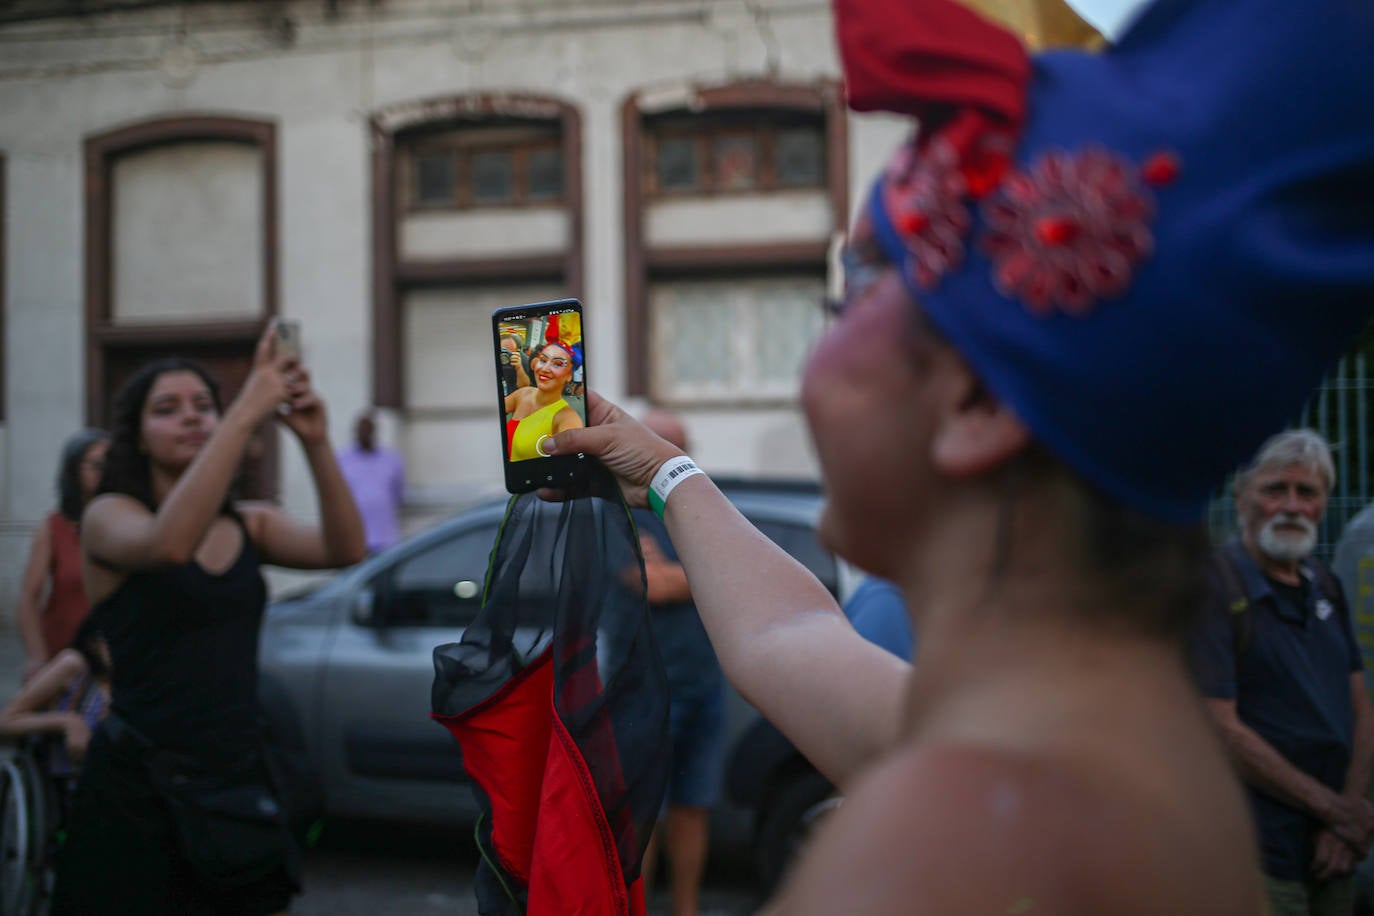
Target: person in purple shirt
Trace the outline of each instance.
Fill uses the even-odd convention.
[[[359,416],[355,424],[354,444],[338,453],[338,462],[353,494],[363,520],[368,553],[375,553],[396,543],[400,537],[399,513],[404,491],[404,464],[399,452],[377,445],[375,418],[369,410]]]

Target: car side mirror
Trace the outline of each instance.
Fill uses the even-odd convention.
[[[364,587],[356,594],[351,611],[351,615],[354,622],[361,626],[373,626],[377,623],[375,591],[372,587]]]

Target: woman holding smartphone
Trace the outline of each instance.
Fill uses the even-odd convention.
[[[1374,46],[1370,9],[1340,0],[1197,0],[1149,3],[1121,41],[1099,54],[1058,51],[1032,59],[1017,36],[949,0],[835,0],[835,16],[849,105],[916,116],[920,129],[898,148],[865,199],[846,250],[844,309],[808,359],[800,395],[828,498],[818,528],[827,546],[867,572],[899,582],[922,643],[913,667],[859,637],[816,577],[757,531],[684,455],[605,400],[590,398],[587,428],[560,433],[546,451],[595,455],[615,473],[631,505],[651,504],[664,520],[726,676],[844,793],[783,886],[775,911],[788,914],[1255,914],[1265,911],[1259,852],[1244,794],[1185,665],[1184,642],[1205,590],[1208,498],[1228,472],[1297,412],[1327,367],[1356,342],[1374,301],[1374,88],[1366,77]],[[1347,824],[1346,842],[1368,844],[1367,814]]]
[[[192,912],[283,913],[296,889],[293,851],[277,811],[260,743],[256,694],[256,643],[266,595],[262,564],[324,569],[355,563],[366,554],[362,522],[329,445],[325,405],[296,356],[278,350],[273,326],[260,339],[251,371],[235,401],[223,411],[216,387],[202,367],[176,359],[147,365],[130,380],[117,399],[111,443],[100,491],[82,518],[85,585],[113,660],[112,710],[93,739],[69,821],[69,838],[60,856],[53,912],[188,913]],[[296,522],[275,506],[235,501],[231,486],[257,426],[276,417],[297,436],[314,479],[320,523]],[[230,827],[211,810],[217,805],[237,808]]]

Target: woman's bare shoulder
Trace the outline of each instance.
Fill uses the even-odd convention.
[[[1181,912],[1216,892],[1196,879],[1219,877],[1185,857],[1205,844],[1159,824],[1159,814],[1130,788],[1115,792],[1112,776],[1065,760],[979,746],[905,747],[859,779],[845,801],[818,834],[777,906],[787,914],[832,913],[982,912],[1131,913]],[[1245,892],[1230,903],[1220,900],[1209,912],[1245,914],[1256,912]],[[1140,874],[1171,875],[1176,887],[1167,880],[1140,882]],[[1224,838],[1245,850],[1253,840],[1244,836]]]
[[[514,408],[513,413],[520,413],[523,411],[527,411],[538,391],[538,389],[532,386],[525,386],[517,389],[512,395],[514,399]]]
[[[574,429],[583,427],[585,425],[580,414],[570,405],[560,409],[555,417],[553,426],[556,432],[560,432],[566,429]]]

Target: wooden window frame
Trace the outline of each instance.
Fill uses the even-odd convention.
[[[785,123],[764,124],[751,127],[726,123],[706,124],[696,129],[683,125],[659,129],[646,125],[644,129],[644,164],[641,172],[644,197],[649,200],[660,200],[826,189],[828,176],[823,173],[821,180],[813,184],[778,184],[774,160],[779,132],[803,126],[819,128],[822,144],[826,144],[826,129],[823,117],[789,124]],[[733,188],[719,187],[714,165],[714,145],[716,140],[726,137],[752,135],[755,147],[754,183],[751,187]],[[701,183],[694,189],[658,188],[658,146],[661,140],[685,138],[695,140]]]
[[[848,125],[841,84],[833,79],[808,83],[750,81],[706,88],[687,88],[679,103],[665,109],[651,91],[631,93],[620,108],[625,184],[623,215],[625,248],[626,390],[630,396],[651,397],[648,363],[648,290],[650,277],[692,277],[710,274],[825,270],[832,235],[846,229],[849,208]],[[649,246],[645,232],[647,204],[665,199],[708,198],[700,191],[651,195],[649,182],[656,181],[656,161],[649,146],[649,120],[668,114],[703,117],[752,110],[821,119],[825,144],[825,181],[820,189],[828,196],[833,222],[827,237],[810,241],[714,246]],[[717,194],[760,193],[758,189]],[[806,190],[806,186],[791,186],[785,190]]]
[[[522,141],[455,143],[443,136],[430,140],[422,139],[400,143],[401,151],[397,157],[398,175],[397,196],[403,201],[406,213],[421,213],[478,210],[520,209],[534,207],[558,207],[564,204],[566,186],[558,197],[532,198],[528,196],[528,163],[530,152],[562,148],[556,134],[548,136],[534,137]],[[474,199],[472,178],[474,156],[488,152],[505,152],[511,155],[513,175],[513,195],[507,199],[493,202],[480,202]],[[455,177],[454,196],[447,202],[421,202],[416,193],[416,163],[419,156],[445,153],[452,157]]]
[[[580,112],[574,105],[554,97],[517,93],[475,93],[399,103],[374,113],[370,120],[372,144],[373,378],[373,403],[386,408],[405,409],[400,303],[406,291],[424,286],[552,281],[560,284],[570,297],[583,298],[583,226]],[[409,212],[433,212],[435,208],[411,211],[402,192],[406,158],[398,149],[412,132],[443,127],[482,126],[495,120],[512,118],[556,125],[557,141],[563,150],[563,194],[561,200],[544,199],[510,207],[473,207],[474,213],[524,207],[561,208],[568,222],[567,244],[560,254],[416,260],[402,260],[398,246],[398,220]]]
[[[516,177],[519,198],[525,206],[556,206],[561,205],[566,194],[566,187],[561,187],[558,196],[530,197],[530,160],[533,154],[546,150],[557,149],[561,152],[561,145],[555,140],[523,145],[516,153],[517,162]]]
[[[278,313],[278,245],[276,127],[272,121],[209,115],[186,115],[140,121],[87,137],[84,142],[85,220],[86,417],[90,425],[106,424],[103,384],[107,351],[113,348],[217,342],[252,345],[261,334],[264,319],[116,324],[113,315],[113,168],[120,158],[156,147],[202,141],[240,143],[254,147],[261,153],[262,268],[261,304],[264,318],[269,319]]]

